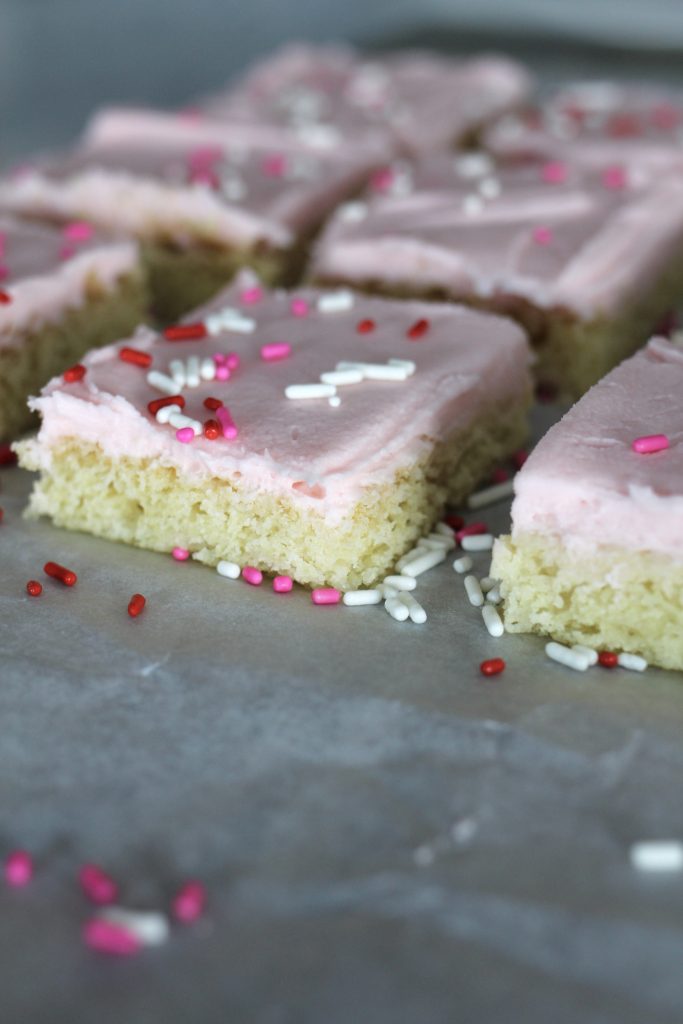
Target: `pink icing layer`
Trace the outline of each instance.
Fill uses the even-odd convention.
[[[371,281],[414,291],[439,287],[458,298],[521,297],[542,308],[566,308],[584,317],[618,310],[623,301],[648,291],[683,247],[683,176],[672,173],[653,178],[641,168],[623,172],[617,168],[587,169],[562,165],[562,181],[547,180],[546,165],[536,164],[495,169],[483,154],[464,154],[460,158],[444,155],[427,157],[414,168],[389,168],[394,180],[358,210],[341,207],[322,235],[314,253],[313,274],[319,278],[357,283]]]
[[[336,152],[304,145],[289,135],[273,128],[189,120],[179,115],[143,110],[109,110],[94,118],[80,148],[65,157],[49,160],[0,183],[0,208],[28,215],[63,218],[84,217],[105,228],[184,247],[203,242],[226,248],[254,245],[261,241],[283,249],[309,233],[338,203],[362,186],[379,162],[382,150],[350,147],[348,152]]]
[[[185,413],[203,422],[213,414],[204,409],[203,399],[210,395],[226,403],[239,432],[235,440],[197,438],[188,445],[177,442],[174,428],[156,423],[147,410],[147,402],[159,396],[146,382],[146,371],[118,359],[118,345],[95,351],[86,358],[87,373],[83,381],[66,385],[56,378],[33,404],[44,416],[35,454],[48,467],[53,446],[67,436],[99,444],[108,455],[153,459],[192,477],[209,475],[227,479],[239,478],[243,489],[276,491],[337,521],[359,500],[366,486],[392,480],[395,472],[428,452],[435,441],[466,427],[490,404],[520,399],[529,386],[528,351],[522,332],[510,321],[457,307],[408,302],[403,303],[356,296],[350,309],[326,312],[317,309],[318,291],[304,290],[294,296],[308,304],[308,316],[294,315],[291,296],[284,292],[265,293],[260,302],[245,304],[241,296],[248,282],[244,275],[203,310],[199,317],[229,306],[256,320],[253,334],[226,331],[198,342],[170,342],[144,328],[128,343],[153,355],[153,368],[166,372],[170,359],[237,352],[241,364],[226,383],[216,380],[185,391]],[[338,389],[339,407],[331,407],[327,399],[289,400],[284,396],[287,385],[318,382],[321,372],[333,370],[338,361],[386,362],[390,358],[414,360],[417,370],[407,381],[365,381]],[[260,356],[263,344],[290,343],[290,357],[266,363]],[[430,326],[419,342],[408,339],[406,331],[424,317]],[[374,320],[374,330],[357,331],[360,320]]]
[[[514,538],[530,532],[557,535],[570,548],[592,549],[606,545],[664,553],[679,561],[683,559],[683,349],[656,337],[639,353],[619,366],[588,392],[541,440],[516,478],[512,513]],[[667,435],[671,447],[655,454],[639,454],[632,450],[632,442],[639,437],[661,433]]]
[[[269,124],[284,128],[308,140],[317,138],[339,143],[381,135],[391,148],[408,154],[452,145],[484,122],[521,104],[529,95],[532,83],[529,74],[516,62],[500,56],[486,55],[459,61],[417,51],[406,51],[364,60],[350,49],[338,47],[288,46],[266,59],[231,89],[204,102],[203,109],[210,115],[253,123]]]
[[[90,237],[78,238],[79,233],[0,216],[0,264],[4,271],[0,286],[12,301],[0,303],[0,347],[20,345],[27,330],[39,328],[46,323],[58,321],[68,309],[83,305],[87,300],[89,284],[95,281],[104,288],[113,289],[122,276],[133,271],[138,265],[137,247],[129,241],[109,240],[93,232]],[[89,233],[86,225],[81,233],[86,237]]]

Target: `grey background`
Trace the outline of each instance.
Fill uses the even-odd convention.
[[[449,564],[426,576],[419,593],[431,617],[425,627],[399,627],[380,609],[312,608],[305,593],[282,598],[221,579],[202,567],[73,535],[19,519],[31,480],[19,470],[0,470],[0,749],[0,852],[22,844],[38,857],[37,881],[23,892],[0,888],[0,1021],[36,1024],[183,1024],[187,1021],[271,1024],[490,1024],[679,1024],[683,1016],[683,879],[639,876],[628,866],[628,844],[642,837],[683,836],[683,688],[678,674],[572,673],[544,661],[541,640],[487,637]],[[292,26],[317,39],[346,33],[358,42],[433,41],[438,15],[447,27],[438,40],[461,52],[489,41],[530,57],[546,83],[571,74],[627,73],[679,80],[680,6],[650,3],[646,40],[658,33],[673,53],[633,52],[635,4],[599,5],[592,23],[575,3],[576,33],[595,41],[532,38],[521,15],[539,32],[569,4],[512,4],[497,11],[516,31],[506,39],[483,34],[493,5],[479,4],[458,29],[464,7],[400,4],[291,6],[135,3],[21,2],[0,4],[0,147],[8,159],[71,137],[95,103],[113,99],[174,103],[223,79]],[[83,860],[99,860],[119,878],[127,905],[163,906],[184,877],[199,875],[211,892],[208,918],[131,963],[103,961],[84,950],[78,937],[87,912],[73,879]],[[81,580],[72,592],[50,583],[39,600],[29,600],[22,588],[49,557],[76,568]],[[478,661],[499,652],[509,661],[505,675],[488,681],[478,675]],[[125,614],[127,599],[138,589],[148,595],[148,610],[134,623]],[[625,46],[612,50],[601,45],[609,15]],[[487,517],[496,530],[506,526],[506,508]],[[463,820],[475,833],[462,841]]]

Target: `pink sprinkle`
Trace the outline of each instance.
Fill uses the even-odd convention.
[[[118,888],[114,880],[98,865],[87,863],[82,866],[78,876],[81,887],[87,899],[94,904],[105,905],[114,903],[118,894]]]
[[[15,887],[22,887],[29,883],[33,877],[34,869],[33,861],[31,856],[27,851],[21,850],[12,851],[7,857],[4,866],[5,879],[8,885]]]
[[[329,605],[338,604],[342,598],[342,592],[334,588],[317,588],[312,591],[311,596],[312,602],[317,605]]]
[[[75,221],[66,225],[63,229],[63,235],[66,240],[70,242],[84,242],[89,240],[93,237],[94,229],[92,225],[86,221]]]
[[[560,161],[550,161],[541,167],[541,178],[545,183],[558,184],[563,183],[567,178],[568,172],[567,163]]]
[[[602,174],[602,181],[604,186],[609,189],[616,190],[620,190],[625,188],[627,184],[627,176],[625,171],[622,167],[615,165],[605,169]]]
[[[262,301],[263,297],[263,291],[261,287],[257,286],[254,286],[243,290],[240,294],[240,300],[243,304],[250,305],[256,304]]]
[[[230,370],[237,370],[240,365],[240,357],[237,353],[231,352],[233,353],[227,353],[225,359],[225,363]]]
[[[394,173],[391,168],[387,167],[378,170],[373,174],[370,180],[371,187],[374,191],[381,192],[386,192],[391,188],[394,180]]]
[[[230,379],[231,373],[230,369],[224,364],[221,364],[216,367],[215,379],[224,382]]]
[[[84,943],[90,948],[98,952],[124,956],[137,954],[141,948],[141,943],[137,936],[121,925],[98,918],[93,918],[86,923],[83,932]]]
[[[191,443],[194,439],[195,433],[192,427],[188,426],[176,430],[175,436],[178,441],[185,444]]]
[[[172,913],[175,919],[183,923],[191,923],[198,919],[204,912],[206,904],[206,889],[199,881],[188,881],[176,894],[172,902]]]
[[[297,317],[304,317],[308,316],[310,309],[308,302],[305,299],[296,297],[291,299],[290,306],[291,314]]]
[[[238,431],[229,410],[226,406],[222,406],[215,410],[215,415],[221,425],[223,436],[227,439],[233,439],[238,436]]]
[[[211,165],[221,160],[223,156],[223,150],[215,145],[197,146],[188,155],[187,160],[189,167],[196,170],[201,169],[205,170],[210,168]]]
[[[189,559],[190,555],[190,550],[177,546],[173,548],[171,553],[173,558],[177,561],[185,561]]]
[[[0,281],[5,280],[9,275],[9,269],[5,264],[0,264]]]
[[[638,437],[632,443],[632,450],[641,454],[646,454],[658,452],[669,448],[670,444],[668,436],[664,434],[657,434]]]
[[[242,575],[246,582],[253,586],[257,586],[261,585],[263,578],[262,572],[258,569],[252,566],[245,566],[242,571]]]
[[[188,176],[190,184],[194,184],[205,185],[212,189],[217,190],[220,188],[220,180],[217,174],[209,167],[200,167],[196,168],[191,168]]]
[[[544,226],[538,226],[532,230],[532,237],[535,242],[540,245],[547,245],[551,243],[553,239],[553,233],[550,227]]]
[[[464,537],[477,535],[487,533],[489,532],[487,524],[483,522],[475,522],[470,524],[469,524],[457,531],[456,530],[455,537],[459,544]]]
[[[277,361],[287,358],[291,353],[291,344],[284,342],[264,344],[260,349],[261,357],[264,361]]]
[[[63,245],[60,249],[58,254],[58,258],[62,261],[66,261],[70,259],[75,255],[76,251],[75,247],[72,245]]]
[[[293,587],[293,581],[291,577],[287,576],[276,576],[273,580],[273,590],[277,593],[286,593],[291,591]]]
[[[287,161],[284,154],[272,154],[264,158],[262,165],[262,170],[263,174],[269,177],[282,177],[286,173],[287,165]]]

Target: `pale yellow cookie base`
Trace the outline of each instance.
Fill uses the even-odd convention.
[[[672,669],[683,669],[683,564],[658,553],[629,551],[619,547],[604,547],[586,557],[568,550],[558,538],[530,533],[515,538],[503,537],[495,542],[491,574],[501,580],[501,590],[504,597],[504,622],[508,632],[537,633],[570,644],[581,643],[599,650],[626,651],[642,655],[649,663]]]
[[[106,287],[94,276],[87,284],[87,301],[81,306],[65,310],[59,321],[46,324],[18,339],[19,343],[0,347],[0,441],[14,437],[34,423],[35,418],[26,405],[28,397],[37,394],[50,379],[78,361],[90,349],[127,337],[144,319],[147,306],[147,291],[141,275],[128,274],[112,288]]]
[[[440,518],[447,502],[461,502],[503,459],[522,444],[527,434],[528,395],[523,395],[490,410],[464,432],[434,447],[428,459],[401,469],[392,482],[368,487],[361,502],[340,522],[331,524],[320,514],[284,496],[250,490],[244,480],[209,477],[200,480],[183,478],[173,466],[130,458],[110,459],[99,447],[68,437],[50,452],[50,469],[44,470],[32,493],[29,515],[48,515],[59,526],[158,551],[170,551],[175,545],[189,549],[197,560],[213,566],[223,559],[289,576],[306,585],[330,585],[345,589],[370,585],[383,576],[403,553]],[[38,440],[17,445],[22,466],[37,469]]]

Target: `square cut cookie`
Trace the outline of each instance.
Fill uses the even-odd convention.
[[[585,168],[565,163],[532,163],[516,167],[495,167],[485,154],[471,153],[455,157],[444,154],[423,159],[413,169],[387,167],[387,175],[365,203],[342,207],[329,223],[316,246],[312,266],[313,279],[323,284],[342,283],[378,293],[464,302],[512,316],[526,328],[536,355],[536,378],[563,398],[574,399],[643,343],[683,294],[683,176],[675,172],[652,174],[642,168]]]
[[[516,478],[511,534],[495,543],[491,573],[502,581],[505,625],[509,631],[540,633],[568,643],[639,654],[655,665],[683,670],[683,349],[657,337],[588,392],[542,439]]]
[[[250,278],[244,276],[186,323],[157,334],[145,329],[127,342],[94,352],[85,360],[86,376],[73,384],[56,378],[33,404],[43,418],[38,437],[19,446],[21,463],[42,473],[31,500],[31,513],[49,515],[57,525],[163,552],[180,546],[210,566],[224,560],[291,577],[304,584],[350,588],[375,583],[442,514],[447,501],[459,502],[524,440],[530,395],[529,354],[524,334],[512,321],[460,307],[355,297],[349,292],[266,292]],[[129,362],[131,347],[145,366]]]
[[[342,152],[300,144],[291,134],[265,127],[234,126],[153,111],[112,109],[101,112],[92,122],[79,148],[65,156],[38,162],[0,183],[0,208],[33,218],[50,220],[84,218],[101,227],[125,232],[142,243],[155,311],[162,321],[172,320],[217,293],[243,264],[254,266],[266,281],[281,282],[297,280],[309,240],[333,209],[364,185],[378,161],[378,152],[350,146]]]
[[[472,142],[481,128],[498,117],[521,106],[531,93],[532,77],[519,63],[500,55],[482,55],[459,60],[420,51],[403,51],[364,57],[347,47],[291,45],[273,53],[222,93],[202,102],[199,108],[213,116],[288,129],[306,142],[317,140],[331,146],[383,141],[388,152],[411,154]]]
[[[137,246],[129,240],[107,238],[97,234],[89,224],[81,222],[67,224],[61,229],[0,215],[0,439],[12,438],[30,425],[33,419],[27,404],[28,395],[37,393],[52,377],[78,361],[84,353],[95,346],[109,343],[134,329],[142,320],[148,302]]]

